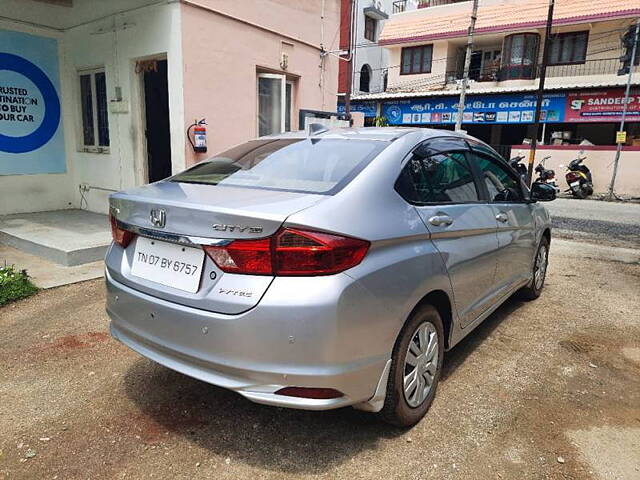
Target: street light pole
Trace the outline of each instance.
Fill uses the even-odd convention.
[[[345,115],[349,121],[351,118],[351,98],[352,88],[353,66],[353,40],[354,30],[353,26],[354,22],[354,0],[348,0],[349,14],[349,25],[348,48],[347,75],[345,97]]]
[[[634,40],[626,87],[619,132],[623,132],[627,110],[634,65],[639,41],[640,39],[640,16],[636,21]],[[614,192],[614,189],[622,146],[622,142],[616,141],[617,145],[612,176],[608,192],[607,199],[612,200],[617,197]]]
[[[548,61],[549,49],[551,39],[554,4],[554,0],[549,0],[548,13],[546,28],[546,33],[544,41],[543,54],[536,105],[534,124],[532,131],[531,145],[529,155],[527,178],[527,183],[530,187],[532,181],[534,161],[535,157],[538,139],[538,132],[539,128],[546,76],[546,70]]]
[[[472,8],[471,21],[468,31],[467,44],[462,83],[458,105],[455,129],[457,131],[461,130],[462,126],[462,119],[464,110],[469,73],[471,56],[472,55],[473,39],[478,7],[478,0],[474,0]]]

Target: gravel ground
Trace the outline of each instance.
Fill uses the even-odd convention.
[[[511,299],[445,357],[445,371],[433,407],[425,419],[411,430],[393,429],[371,415],[349,409],[327,412],[304,412],[255,405],[237,395],[168,370],[133,353],[108,336],[102,279],[50,290],[0,310],[0,479],[198,478],[233,479],[275,478],[532,479],[640,479],[640,328],[638,312],[640,264],[615,262],[615,248],[605,258],[582,258],[578,243],[559,241],[553,244],[548,282],[541,298],[530,304]]]

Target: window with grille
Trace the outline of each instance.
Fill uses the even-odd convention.
[[[108,115],[106,85],[106,79],[104,69],[79,72],[81,117],[82,132],[81,139],[83,148],[88,151],[102,151],[108,148],[110,143],[109,136]]]
[[[577,32],[560,33],[552,37],[550,45],[549,56],[549,65],[556,65],[579,64],[585,63],[586,57],[588,38],[588,31],[581,31]]]
[[[376,39],[376,26],[377,22],[375,19],[365,15],[365,21],[364,38],[375,43]]]
[[[539,39],[539,35],[535,33],[519,33],[506,36],[504,40],[502,60],[502,80],[519,79],[531,79],[535,78],[538,52]]]
[[[410,74],[431,73],[433,45],[427,45],[423,46],[402,48],[401,73],[403,75]]]

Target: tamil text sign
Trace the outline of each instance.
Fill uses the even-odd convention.
[[[510,94],[506,95],[493,95],[469,96],[464,109],[463,124],[513,124],[532,123],[535,115],[536,101],[536,96],[532,94]],[[391,101],[384,103],[382,109],[383,114],[391,125],[456,123],[458,101],[457,97],[433,97]],[[541,118],[543,122],[563,122],[565,107],[566,93],[548,93],[543,98]]]

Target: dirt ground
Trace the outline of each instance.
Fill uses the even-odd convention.
[[[640,264],[581,257],[579,244],[560,240],[552,245],[550,272],[542,298],[532,303],[510,300],[445,357],[445,371],[433,407],[424,420],[408,432],[387,426],[374,416],[349,409],[316,413],[257,406],[237,395],[168,370],[137,355],[108,336],[102,279],[45,291],[32,298],[0,309],[0,479],[197,478],[227,479],[268,478],[538,479],[640,479]]]

